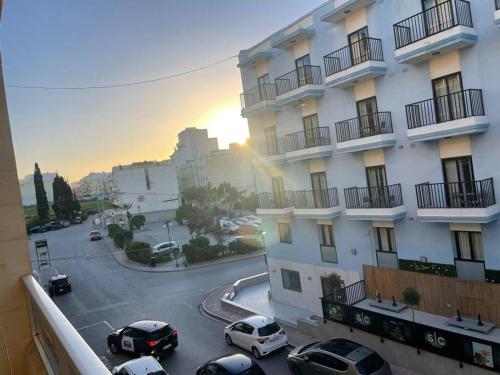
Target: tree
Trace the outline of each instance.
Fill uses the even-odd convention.
[[[38,163],[35,163],[34,176],[35,196],[36,194],[37,209],[38,217],[43,220],[47,219],[49,215],[49,206],[43,181],[43,177],[40,169]]]
[[[53,209],[55,214],[58,219],[71,219],[75,217],[77,212],[81,209],[79,202],[76,199],[76,197],[69,184],[62,176],[57,175],[54,179],[53,186],[53,199],[54,197]]]
[[[75,191],[74,193],[73,191],[73,196],[74,208],[75,212],[81,212],[81,206],[79,201],[76,197]]]
[[[421,296],[418,291],[414,288],[412,287],[408,287],[403,291],[402,295],[404,303],[410,306],[412,311],[412,315],[413,321],[415,321],[414,316],[414,307],[419,305],[421,300]]]

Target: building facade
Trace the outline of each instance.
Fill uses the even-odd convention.
[[[260,162],[256,175],[259,194],[259,213],[264,219],[272,299],[322,314],[320,298],[331,292],[333,278],[340,287],[363,279],[363,264],[425,272],[484,282],[499,282],[500,254],[497,249],[500,238],[499,208],[496,201],[500,173],[496,146],[500,141],[500,112],[496,110],[500,96],[499,77],[496,73],[500,54],[500,34],[495,21],[495,1],[414,1],[337,0],[329,1],[252,47],[239,53],[239,63],[244,91],[241,96],[243,117],[248,119],[251,141]]]
[[[31,175],[26,175],[23,179],[19,180],[19,185],[21,193],[22,201],[23,206],[27,206],[36,205],[36,195],[34,181],[34,174],[29,174]],[[52,186],[54,178],[58,174],[54,173],[43,173],[42,175],[47,198],[48,202],[53,202],[53,188]]]
[[[147,161],[124,166],[117,166],[112,169],[113,186],[112,197],[113,203],[118,206],[130,205],[129,211],[135,214],[171,210],[177,209],[179,205],[179,192],[176,169],[173,163],[169,161],[151,162]]]
[[[92,172],[74,184],[73,189],[78,199],[95,199],[99,197],[99,196],[104,197],[110,196],[112,191],[113,185],[113,180],[112,173],[108,172],[97,172],[99,173]]]

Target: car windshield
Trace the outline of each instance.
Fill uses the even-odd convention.
[[[239,373],[241,375],[265,375],[265,374],[261,368],[254,364],[253,366]]]
[[[154,340],[158,340],[167,337],[172,332],[172,328],[168,325],[158,330],[154,331],[149,334],[150,339]]]
[[[52,280],[52,285],[57,286],[61,286],[66,284],[67,283],[67,279],[63,278],[65,279],[62,279]]]
[[[258,329],[259,336],[263,337],[264,336],[269,336],[274,334],[280,331],[281,327],[276,323],[274,322]]]
[[[366,357],[358,363],[357,362],[356,367],[360,375],[368,375],[373,373],[378,370],[384,366],[384,360],[376,353],[372,353],[372,354]]]

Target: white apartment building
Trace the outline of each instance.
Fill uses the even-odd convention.
[[[30,206],[36,204],[36,196],[34,182],[34,174],[29,174],[31,175],[26,175],[23,179],[19,180],[19,184],[21,192],[22,202],[23,206]],[[53,202],[53,191],[52,184],[55,177],[58,173],[43,173],[42,175],[47,198],[48,202]]]
[[[79,200],[87,197],[90,198],[96,198],[100,196],[110,196],[113,186],[113,178],[112,173],[108,172],[92,172],[74,184],[73,189]]]
[[[131,205],[129,211],[133,214],[172,210],[178,209],[179,203],[179,192],[176,169],[174,165],[170,160],[165,161],[150,161],[134,163],[130,165],[113,167],[112,172],[113,184],[112,199],[114,204],[118,206]]]

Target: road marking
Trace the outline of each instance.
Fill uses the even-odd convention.
[[[85,326],[81,327],[77,329],[78,331],[81,330],[89,328],[100,324],[104,324],[113,331],[114,331],[113,325],[112,327],[107,321],[101,321]]]

